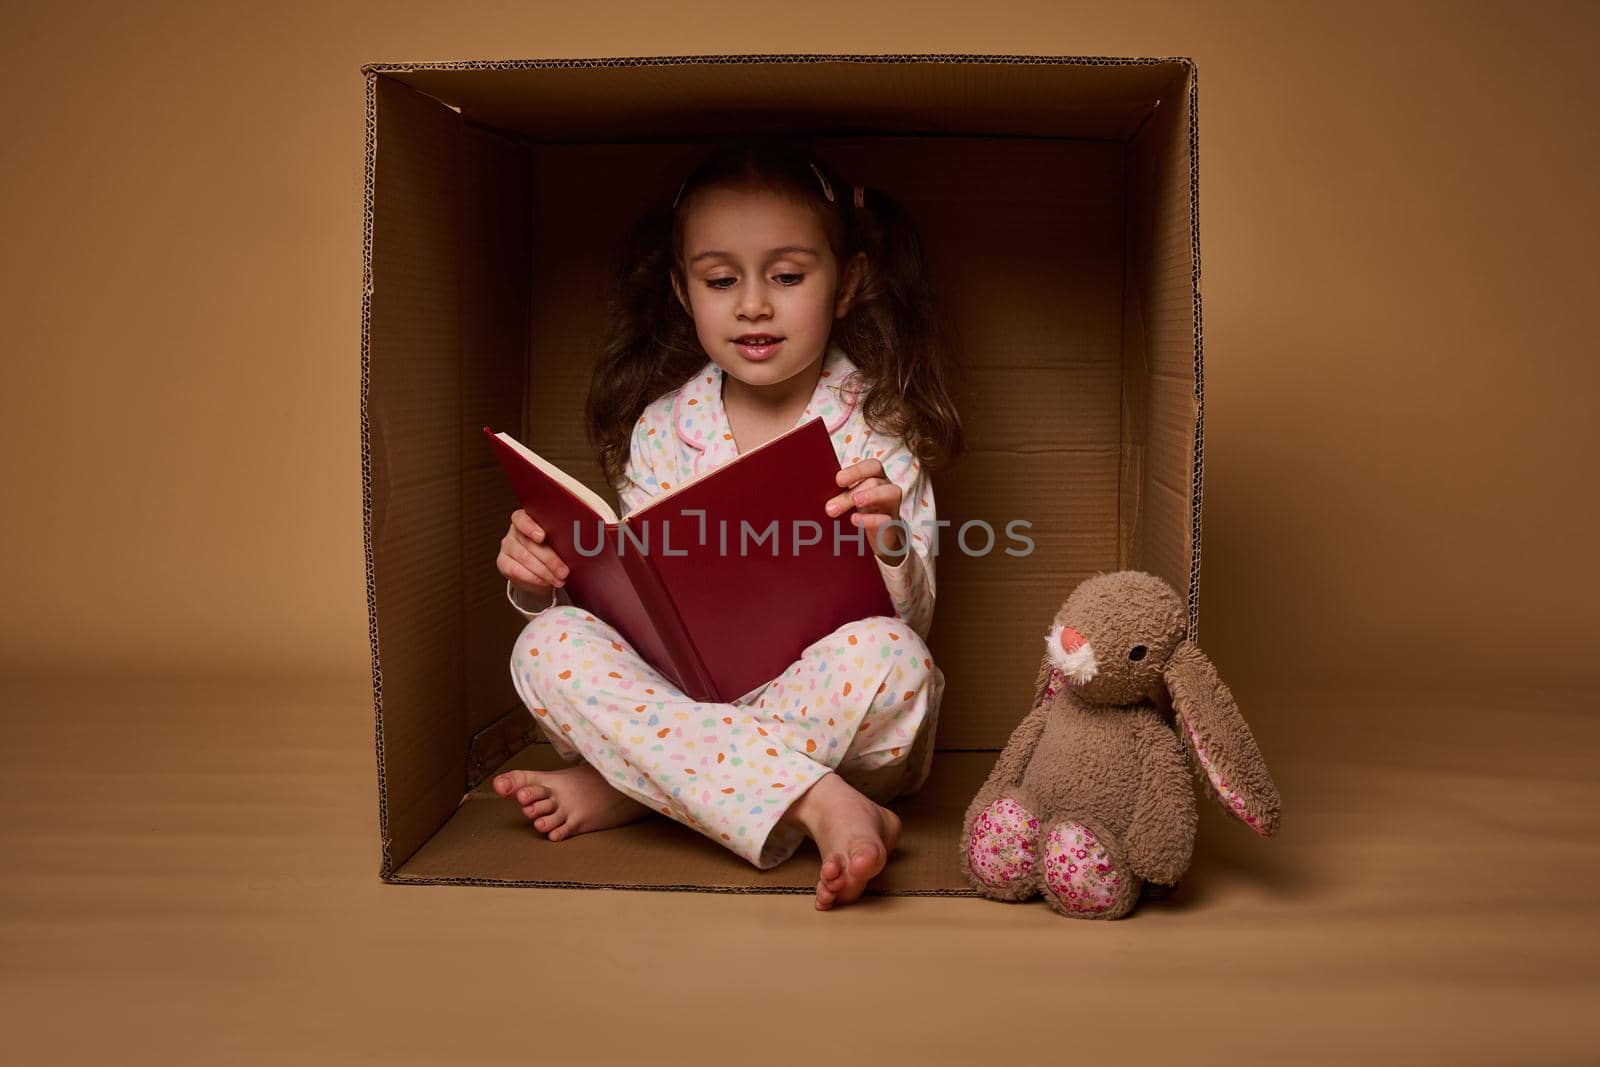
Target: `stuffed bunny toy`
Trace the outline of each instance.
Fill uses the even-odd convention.
[[[1032,708],[1018,725],[965,815],[960,845],[960,868],[977,893],[991,899],[1021,901],[1040,893],[1052,908],[1069,917],[1120,918],[1132,909],[1145,882],[1173,885],[1189,865],[1196,824],[1195,798],[1184,753],[1227,810],[1264,837],[1277,830],[1280,797],[1246,724],[1211,661],[1188,639],[1186,606],[1169,584],[1143,571],[1099,573],[1073,589],[1048,630]],[[1165,690],[1171,713],[1158,701]]]

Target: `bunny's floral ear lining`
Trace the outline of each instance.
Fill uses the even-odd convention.
[[[1261,836],[1271,836],[1279,826],[1280,802],[1278,790],[1233,697],[1208,657],[1192,641],[1185,641],[1173,652],[1163,672],[1174,710],[1174,724],[1194,767],[1226,809]]]
[[[1034,685],[1032,707],[1036,708],[1053,694],[1051,683],[1055,676],[1054,667],[1047,652],[1041,659]]]
[[[1276,831],[1279,813],[1275,802],[1269,811],[1261,812],[1261,806],[1252,804],[1233,786],[1219,764],[1211,755],[1196,729],[1186,715],[1177,717],[1184,732],[1185,747],[1225,809],[1262,836],[1270,836]]]

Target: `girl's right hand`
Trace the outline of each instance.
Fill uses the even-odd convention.
[[[512,513],[511,525],[503,540],[496,564],[498,571],[515,586],[540,598],[550,597],[552,588],[564,585],[569,569],[554,550],[544,543],[545,531],[521,508]]]

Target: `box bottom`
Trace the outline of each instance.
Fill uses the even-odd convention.
[[[779,867],[763,872],[689,828],[659,815],[623,827],[551,842],[533,830],[517,806],[493,793],[492,774],[466,795],[453,818],[387,880],[398,883],[672,890],[753,893],[811,893],[816,885],[818,855],[809,843]],[[963,814],[999,754],[993,751],[936,753],[930,777],[919,793],[888,805],[904,820],[901,842],[884,873],[875,879],[868,892],[888,895],[973,896],[958,867],[958,844]],[[565,767],[549,743],[529,745],[494,771]]]

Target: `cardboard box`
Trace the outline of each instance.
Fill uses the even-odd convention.
[[[554,846],[531,832],[515,807],[488,794],[484,779],[505,762],[548,758],[509,680],[509,651],[524,620],[506,602],[493,560],[516,503],[479,427],[505,428],[603,493],[608,491],[581,428],[582,402],[599,339],[612,249],[647,197],[669,198],[708,139],[738,132],[805,131],[850,180],[889,191],[910,207],[921,229],[964,376],[957,389],[970,451],[934,481],[941,517],[954,521],[938,557],[939,607],[929,646],[948,676],[934,771],[913,853],[937,867],[947,836],[950,871],[961,808],[1028,705],[1045,629],[1071,586],[1094,572],[1133,567],[1159,574],[1188,598],[1191,629],[1197,628],[1203,426],[1195,68],[1190,60],[978,55],[753,55],[368,65],[361,418],[364,517],[384,879],[397,882],[660,885],[688,888],[805,889],[815,871],[760,873],[681,826],[590,835]],[[967,555],[955,542],[956,527],[971,519],[1030,522],[1031,555]],[[937,873],[901,863],[906,891],[959,891]]]

